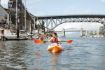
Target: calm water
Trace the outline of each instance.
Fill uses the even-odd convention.
[[[0,70],[105,70],[105,39],[99,38],[71,38],[75,41],[71,44],[64,43],[60,44],[63,46],[64,50],[63,52],[57,55],[53,55],[47,51],[47,46],[50,44],[48,43],[37,45],[32,41],[31,40],[25,41],[6,41],[4,42],[0,41]]]

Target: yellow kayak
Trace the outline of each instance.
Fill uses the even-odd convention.
[[[52,53],[60,53],[63,49],[61,46],[61,45],[54,43],[50,45],[49,45],[47,49],[49,51]]]

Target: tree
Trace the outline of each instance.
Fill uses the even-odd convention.
[[[105,26],[101,26],[99,30],[99,34],[104,36],[105,38]]]

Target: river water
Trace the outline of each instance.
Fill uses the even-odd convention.
[[[50,44],[48,43],[38,45],[33,42],[32,40],[20,41],[0,41],[0,70],[105,70],[105,38],[71,38],[73,39],[73,43],[71,44],[66,43],[66,42],[61,44],[64,49],[64,51],[59,54],[55,55],[50,53],[47,51],[47,46]],[[65,39],[66,41],[66,38]]]

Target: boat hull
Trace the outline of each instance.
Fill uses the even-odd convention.
[[[63,47],[62,49],[61,45],[57,44],[51,44],[50,47],[49,45],[47,50],[52,53],[59,53],[63,51]]]

